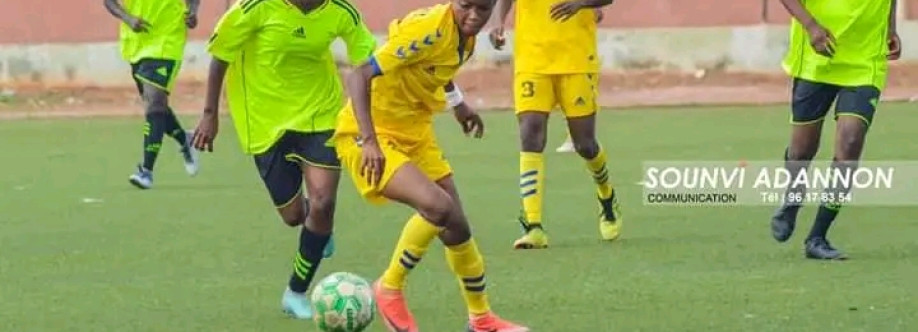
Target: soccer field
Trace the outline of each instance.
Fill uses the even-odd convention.
[[[599,242],[594,187],[582,161],[573,154],[547,153],[545,222],[553,247],[545,251],[513,252],[511,242],[521,234],[515,219],[519,211],[516,123],[510,112],[486,114],[486,137],[480,141],[465,138],[448,115],[438,120],[440,142],[456,171],[457,182],[486,262],[491,300],[499,315],[527,324],[536,332],[664,331],[913,331],[918,324],[918,240],[918,208],[853,207],[843,211],[829,237],[853,258],[845,262],[817,262],[802,258],[802,243],[816,209],[804,208],[797,233],[787,244],[777,244],[769,234],[770,207],[733,208],[642,207],[640,182],[642,160],[779,160],[790,133],[784,107],[727,107],[624,110],[600,113],[599,136],[607,150],[626,220],[622,239],[614,243]],[[176,146],[167,138],[157,165],[153,191],[138,191],[126,181],[140,155],[141,122],[136,118],[0,121],[0,149],[5,153],[0,182],[0,331],[314,331],[309,322],[289,320],[280,313],[280,297],[289,276],[298,233],[282,225],[250,159],[241,154],[229,120],[223,120],[216,153],[203,156],[201,174],[190,180],[184,173]],[[318,278],[335,271],[351,271],[373,280],[383,271],[409,210],[395,204],[373,207],[358,199],[349,177],[342,178],[337,215],[337,255],[323,263]],[[449,271],[439,242],[409,278],[408,297],[423,331],[462,331],[466,318],[455,278]],[[901,160],[918,158],[915,140],[918,114],[911,104],[887,104],[878,114],[868,140],[866,159]],[[547,151],[552,151],[564,136],[561,119],[554,119]],[[828,126],[819,159],[831,158],[833,127]],[[369,330],[384,331],[378,320]],[[183,125],[192,125],[197,119],[184,118]]]

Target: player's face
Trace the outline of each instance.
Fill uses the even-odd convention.
[[[490,17],[496,0],[453,0],[453,8],[456,21],[462,34],[466,36],[473,36],[479,33]]]

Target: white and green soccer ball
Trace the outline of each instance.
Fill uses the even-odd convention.
[[[311,295],[311,299],[316,311],[315,319],[319,330],[327,332],[360,332],[366,329],[374,318],[375,302],[371,285],[363,278],[355,274],[344,272],[336,272],[325,277],[316,284]]]

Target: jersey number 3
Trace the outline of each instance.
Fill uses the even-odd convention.
[[[522,93],[521,97],[533,97],[535,93],[534,88],[534,83],[531,81],[524,81],[522,82],[521,83]]]

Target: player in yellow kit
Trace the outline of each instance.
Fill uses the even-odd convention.
[[[485,291],[485,271],[483,259],[473,238],[452,177],[452,170],[438,146],[433,127],[433,115],[449,105],[465,133],[480,137],[484,130],[481,118],[464,103],[459,89],[451,82],[462,64],[466,62],[474,51],[475,37],[491,15],[495,0],[452,0],[452,2],[412,12],[405,17],[390,24],[387,42],[375,52],[369,63],[358,68],[348,76],[346,83],[351,100],[340,114],[333,142],[344,167],[348,170],[359,192],[370,201],[380,203],[391,200],[408,205],[416,211],[404,227],[388,267],[374,286],[378,310],[389,330],[399,332],[417,332],[418,328],[404,298],[403,291],[407,275],[421,260],[435,237],[439,237],[446,248],[446,259],[459,280],[469,315],[468,332],[524,332],[530,329],[504,320],[492,313]],[[435,330],[450,330],[441,326]]]
[[[145,115],[142,162],[137,166],[137,171],[129,177],[129,182],[140,189],[150,189],[153,184],[152,172],[161,147],[163,138],[167,135],[175,139],[180,146],[187,174],[194,176],[198,170],[198,154],[191,146],[190,136],[181,126],[168,102],[168,97],[173,87],[181,66],[187,35],[187,29],[196,27],[199,0],[105,0],[104,5],[111,14],[123,22],[120,26],[120,48],[123,58],[131,64],[132,76],[144,103]]]
[[[598,107],[596,100],[599,68],[596,37],[598,8],[610,4],[613,0],[528,0],[517,3],[516,13],[516,38],[514,50],[515,77],[514,82],[515,106],[519,124],[521,145],[519,182],[522,205],[522,212],[519,220],[525,234],[513,244],[516,249],[539,249],[548,247],[548,238],[542,226],[542,206],[544,174],[543,152],[545,148],[547,127],[549,114],[554,107],[560,106],[567,120],[569,132],[576,151],[585,160],[596,184],[601,209],[600,220],[600,234],[605,241],[618,238],[622,221],[617,200],[610,179],[605,153],[595,136],[595,118]],[[498,19],[500,24],[490,34],[492,45],[499,50],[504,45],[503,24],[513,4],[513,0],[500,0]]]

